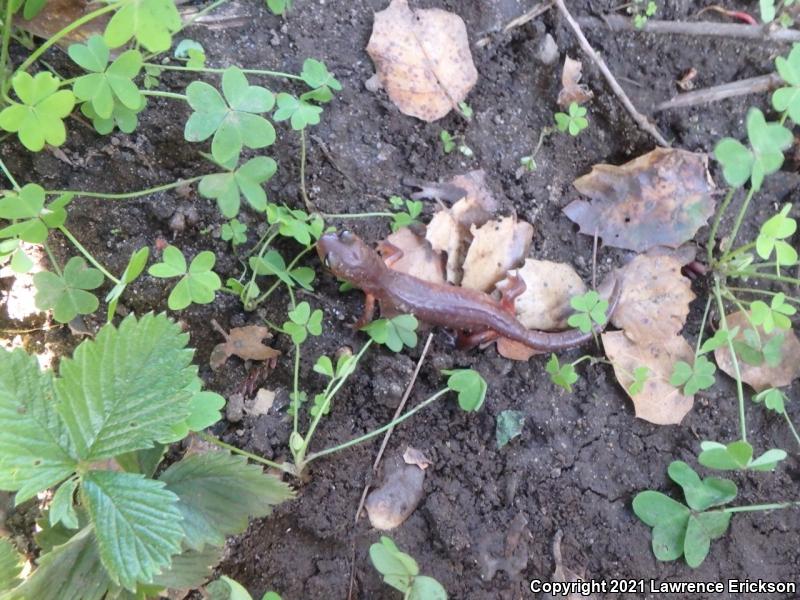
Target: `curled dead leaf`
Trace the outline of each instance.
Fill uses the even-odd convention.
[[[621,166],[602,164],[595,165],[590,173],[575,180],[573,184],[580,193],[590,197],[593,201],[575,200],[564,208],[565,215],[579,225],[582,233],[593,236],[597,232],[604,244],[640,252],[657,245],[676,247],[692,238],[714,212],[715,202],[712,196],[714,185],[707,170],[708,155],[677,149],[658,148]]]
[[[615,376],[633,402],[636,417],[658,425],[679,424],[693,406],[694,396],[684,396],[680,390],[669,384],[674,364],[678,361],[694,362],[694,351],[682,336],[675,336],[640,345],[632,341],[621,331],[602,333],[603,345],[607,356],[613,365]],[[648,376],[641,391],[635,395],[628,390],[633,382],[633,372],[640,367],[648,367]]]
[[[657,256],[639,255],[619,271],[624,283],[618,306],[611,319],[613,325],[624,330],[627,337],[636,343],[644,345],[673,337],[679,334],[685,323],[689,310],[689,304],[695,297],[689,280],[681,274],[681,263],[673,257],[664,255]]]
[[[509,272],[509,277],[518,276],[525,282],[525,291],[517,297],[514,304],[517,318],[526,328],[549,331],[568,328],[567,319],[573,311],[570,305],[570,298],[586,293],[586,286],[571,265],[528,258],[520,269]]]
[[[47,0],[40,12],[33,19],[27,20],[23,19],[21,10],[19,17],[14,19],[15,26],[41,38],[47,39],[79,19],[94,11],[97,7],[95,3],[84,0]],[[102,35],[109,20],[108,14],[91,20],[78,27],[65,35],[58,43],[61,47],[65,48],[74,43],[84,42],[93,35]]]
[[[455,176],[448,182],[453,185],[465,191],[465,196],[453,204],[450,212],[458,223],[467,228],[473,225],[482,226],[497,212],[497,203],[486,181],[486,173],[482,169]]]
[[[472,226],[471,233],[473,238],[466,255],[463,266],[462,286],[487,292],[506,275],[508,271],[521,263],[527,256],[533,236],[533,227],[529,222],[518,221],[515,215],[487,222],[481,227]]]
[[[581,104],[590,100],[593,98],[593,93],[586,85],[579,83],[582,75],[582,63],[565,55],[565,60],[562,72],[562,88],[559,93],[557,100],[558,105],[563,108],[567,107],[573,102]]]
[[[466,27],[463,20],[458,15],[439,9],[410,9],[407,0],[393,0],[386,9],[375,14],[373,30],[367,48],[381,83],[392,101],[403,113],[430,122],[443,117],[463,101],[477,81],[478,74],[472,59]]]
[[[266,361],[274,363],[281,352],[263,344],[261,340],[272,338],[269,328],[262,326],[248,326],[230,329],[230,333],[226,333],[216,322],[212,320],[213,327],[224,336],[226,341],[215,346],[211,353],[209,361],[212,370],[219,370],[231,356],[235,355],[244,360]]]
[[[783,341],[780,346],[780,362],[773,367],[765,360],[759,365],[748,364],[737,349],[737,357],[742,381],[758,392],[762,391],[771,387],[781,387],[790,385],[794,379],[800,375],[800,342],[792,329],[787,331],[776,329],[768,334],[759,326],[755,327],[751,325],[744,312],[738,311],[725,317],[730,330],[739,326],[739,331],[734,339],[734,343],[744,343],[747,338],[747,330],[756,330],[760,341],[763,348],[778,335],[783,335]],[[727,343],[715,350],[714,354],[718,367],[732,378],[736,377]]]
[[[445,272],[442,255],[434,250],[429,242],[423,237],[417,234],[408,227],[402,227],[387,237],[379,246],[379,250],[387,260],[387,264],[391,269],[408,274],[433,283],[445,283]],[[401,257],[395,260],[392,254],[398,251],[402,253]]]
[[[403,455],[403,459],[406,464],[415,465],[424,470],[432,464],[422,451],[408,445]]]

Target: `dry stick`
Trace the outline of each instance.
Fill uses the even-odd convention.
[[[525,13],[509,21],[502,29],[502,33],[507,33],[512,29],[523,25],[548,11],[554,5],[552,1],[541,2]],[[475,44],[476,47],[481,48],[487,46],[491,41],[491,35],[486,35],[478,40]]]
[[[789,42],[800,41],[800,31],[789,29],[766,30],[760,25],[721,23],[706,21],[689,22],[683,21],[665,21],[648,19],[646,24],[641,28],[636,28],[630,19],[617,15],[605,15],[601,18],[591,17],[582,17],[577,20],[581,26],[592,29],[605,28],[615,31],[626,31],[665,34],[743,38],[761,41],[780,42]]]
[[[396,420],[403,411],[419,373],[432,341],[433,333],[429,333],[421,355],[399,405],[395,412],[392,420]],[[354,519],[354,524],[356,524],[363,508],[370,485],[372,479],[377,472],[379,464],[394,428],[393,426],[386,432],[372,468],[372,472],[364,489]],[[354,575],[355,561],[353,557],[350,579],[350,583],[348,599],[352,598],[353,587],[354,583]]]
[[[776,73],[759,76],[710,87],[678,95],[656,106],[656,112],[677,108],[682,108],[719,101],[725,99],[739,96],[764,92],[778,87],[782,81],[781,77]]]
[[[562,15],[570,26],[578,39],[580,46],[602,72],[609,86],[621,102],[629,114],[642,130],[651,135],[661,146],[670,147],[670,143],[666,140],[648,119],[637,110],[604,61],[596,52],[589,43],[578,24],[567,9],[563,0],[555,0],[557,6]]]

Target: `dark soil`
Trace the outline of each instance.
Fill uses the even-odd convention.
[[[670,460],[681,459],[695,465],[701,439],[734,440],[738,426],[734,386],[723,375],[711,393],[698,395],[695,406],[680,426],[656,426],[634,418],[632,407],[607,366],[580,367],[581,379],[572,395],[555,388],[544,371],[544,356],[522,364],[501,359],[493,350],[456,352],[444,332],[438,332],[408,405],[413,406],[443,385],[442,368],[474,367],[487,379],[489,390],[484,409],[468,416],[449,398],[424,411],[394,431],[386,452],[396,454],[411,444],[432,458],[421,505],[391,536],[457,599],[526,598],[530,578],[549,580],[554,568],[551,541],[561,529],[565,565],[592,578],[723,581],[729,578],[795,580],[800,572],[798,511],[735,515],[728,534],[713,543],[709,558],[695,571],[680,561],[659,564],[652,555],[649,530],[632,514],[631,501],[636,492],[650,488],[678,495],[665,473]],[[383,93],[370,93],[363,87],[373,70],[365,51],[374,12],[385,7],[385,0],[299,0],[286,21],[269,14],[262,2],[236,4],[246,24],[217,30],[197,28],[187,32],[205,46],[211,64],[298,71],[307,56],[324,60],[345,86],[312,132],[307,171],[310,197],[322,213],[386,210],[385,198],[410,191],[400,183],[408,176],[434,181],[476,168],[484,169],[504,213],[514,212],[535,225],[533,256],[571,263],[587,281],[591,278],[592,238],[580,235],[560,210],[577,195],[569,183],[598,162],[621,163],[653,149],[653,141],[635,126],[594,67],[584,60],[584,79],[596,96],[589,109],[590,127],[577,138],[551,136],[540,152],[537,172],[516,178],[520,157],[530,152],[542,128],[551,124],[564,56],[582,57],[575,38],[554,10],[506,34],[495,32],[534,3],[520,0],[418,0],[416,7],[442,6],[463,16],[472,42],[491,33],[492,43],[473,52],[480,79],[468,100],[476,115],[470,124],[453,114],[433,125],[401,115]],[[354,514],[378,448],[377,441],[313,463],[296,497],[233,541],[219,571],[240,581],[256,596],[275,588],[286,600],[346,599],[353,572],[353,599],[398,598],[371,566],[367,548],[380,537],[364,517],[354,526]],[[62,149],[71,166],[49,151],[31,155],[7,139],[0,152],[18,178],[56,189],[130,191],[194,175],[209,167],[182,135],[188,107],[167,99],[152,99],[136,133],[102,138],[76,120],[69,123],[70,139]],[[111,271],[120,273],[133,250],[165,238],[191,255],[203,249],[215,250],[222,278],[238,275],[239,261],[218,235],[222,220],[216,208],[193,190],[116,203],[79,199],[72,204],[68,225]],[[696,85],[702,87],[771,72],[773,56],[789,48],[739,40],[608,33],[597,30],[586,34],[643,112],[676,93],[675,83],[691,66],[698,70]],[[382,350],[369,353],[321,427],[314,447],[319,449],[357,436],[390,420],[422,348],[396,356]],[[740,487],[739,504],[796,499],[800,473],[795,444],[783,420],[751,405],[748,410],[749,438],[758,451],[780,446],[793,452],[774,474],[732,475]],[[708,152],[722,135],[741,136],[748,105],[770,110],[766,94],[657,115],[657,126],[677,147]],[[365,343],[345,325],[361,310],[357,294],[339,295],[336,282],[311,259],[320,274],[316,293],[306,299],[325,311],[324,334],[308,343],[301,378],[311,387],[322,383],[311,370],[314,356]],[[219,293],[215,303],[181,312],[202,366],[220,337],[208,324],[213,317],[225,328],[284,318],[287,298],[277,294],[257,313],[245,313],[236,299]],[[289,427],[282,410],[221,425],[217,430],[228,442],[271,458],[286,457]],[[297,134],[279,126],[279,141],[269,152],[281,165],[268,187],[271,199],[300,207]],[[796,164],[790,161],[759,198],[746,235],[799,186]],[[165,282],[144,275],[122,300],[129,311],[166,310]],[[227,396],[241,387],[250,367],[233,358],[220,373],[201,367],[209,387]],[[506,408],[526,413],[523,434],[498,451],[495,440],[495,417]],[[275,345],[285,353],[263,386],[278,391],[278,404],[285,407],[291,372],[290,346],[279,335]],[[24,336],[30,349],[68,351],[77,341],[66,326]],[[441,127],[465,136],[475,158],[443,154],[437,141]],[[689,19],[706,3],[680,0],[661,3],[660,19]],[[536,48],[545,32],[555,37],[561,57],[552,67],[538,62]],[[485,578],[487,563],[508,551],[526,566]],[[376,242],[389,231],[384,220],[360,220],[351,225],[365,239]],[[576,16],[608,11],[620,2],[616,0],[570,1]],[[603,272],[624,262],[630,254],[602,247],[597,258]],[[517,515],[528,520],[516,549],[505,548]],[[697,335],[701,306],[697,300],[684,334],[691,340]],[[45,320],[18,322],[3,318],[3,329],[21,330],[44,325]],[[164,89],[181,92],[189,77],[164,75]],[[243,212],[253,242],[261,222],[256,215]],[[169,225],[176,212],[184,214],[185,229],[175,232]],[[60,257],[75,254],[62,238],[54,244]],[[100,313],[86,320],[91,330],[103,323]],[[68,68],[56,52],[50,59]]]

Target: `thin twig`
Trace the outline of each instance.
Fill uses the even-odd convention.
[[[649,120],[637,110],[606,64],[589,43],[579,25],[572,16],[566,7],[564,0],[555,0],[557,7],[575,34],[583,51],[590,57],[603,74],[609,86],[621,102],[629,114],[642,130],[651,135],[661,146],[669,147],[670,143],[666,140]]]
[[[621,31],[641,32],[659,34],[671,34],[701,36],[730,37],[775,42],[791,42],[800,41],[800,31],[780,28],[766,31],[761,25],[754,25],[723,23],[708,21],[689,22],[685,21],[667,21],[648,19],[645,25],[640,28],[636,28],[631,20],[619,15],[603,15],[602,18],[592,17],[580,17],[577,22],[583,27],[590,29],[606,28],[616,32]]]
[[[715,102],[729,98],[745,95],[765,92],[778,87],[782,81],[781,77],[776,73],[759,76],[697,90],[691,92],[680,94],[656,106],[655,112],[678,108],[682,108]]]
[[[596,228],[594,234],[593,246],[592,263],[592,289],[596,290],[596,274],[597,258],[598,242],[599,232],[599,228]]]
[[[500,31],[507,33],[512,29],[523,25],[543,14],[549,10],[553,5],[552,0],[544,2],[541,2],[523,14],[509,21]],[[475,44],[476,47],[481,48],[487,46],[491,41],[491,33],[495,33],[499,30],[492,30],[489,35],[486,35],[478,40]]]

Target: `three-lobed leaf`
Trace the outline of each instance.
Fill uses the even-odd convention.
[[[174,0],[126,0],[110,19],[105,29],[103,39],[110,48],[116,48],[124,45],[133,38],[151,53],[159,53],[168,50],[172,43],[172,34],[180,29],[182,24],[181,19],[175,4]]]
[[[478,372],[471,369],[457,369],[455,370],[443,370],[442,373],[448,375],[447,387],[458,394],[458,402],[461,409],[467,412],[473,412],[479,410],[483,404],[487,390],[487,386],[486,382]]]
[[[210,304],[214,299],[216,291],[222,287],[222,283],[218,275],[212,270],[216,260],[214,254],[209,251],[203,251],[197,254],[187,268],[186,260],[182,252],[177,248],[170,245],[165,248],[162,257],[162,262],[153,265],[147,270],[153,277],[166,278],[181,277],[170,293],[168,300],[168,307],[172,310],[181,310],[193,303],[200,304]]]
[[[78,315],[91,314],[99,308],[99,299],[89,291],[97,288],[103,283],[104,277],[100,271],[87,265],[85,260],[81,257],[72,257],[65,265],[61,275],[46,271],[42,271],[34,275],[33,281],[36,288],[35,305],[40,310],[53,310],[53,318],[58,322],[67,323]]]
[[[224,173],[217,173],[206,175],[201,179],[198,189],[201,195],[210,198],[216,199],[221,212],[226,218],[231,219],[239,214],[240,206],[240,201],[242,194],[253,209],[263,213],[267,207],[267,197],[262,184],[271,179],[277,170],[277,164],[272,158],[261,156],[250,159],[240,167]]]

